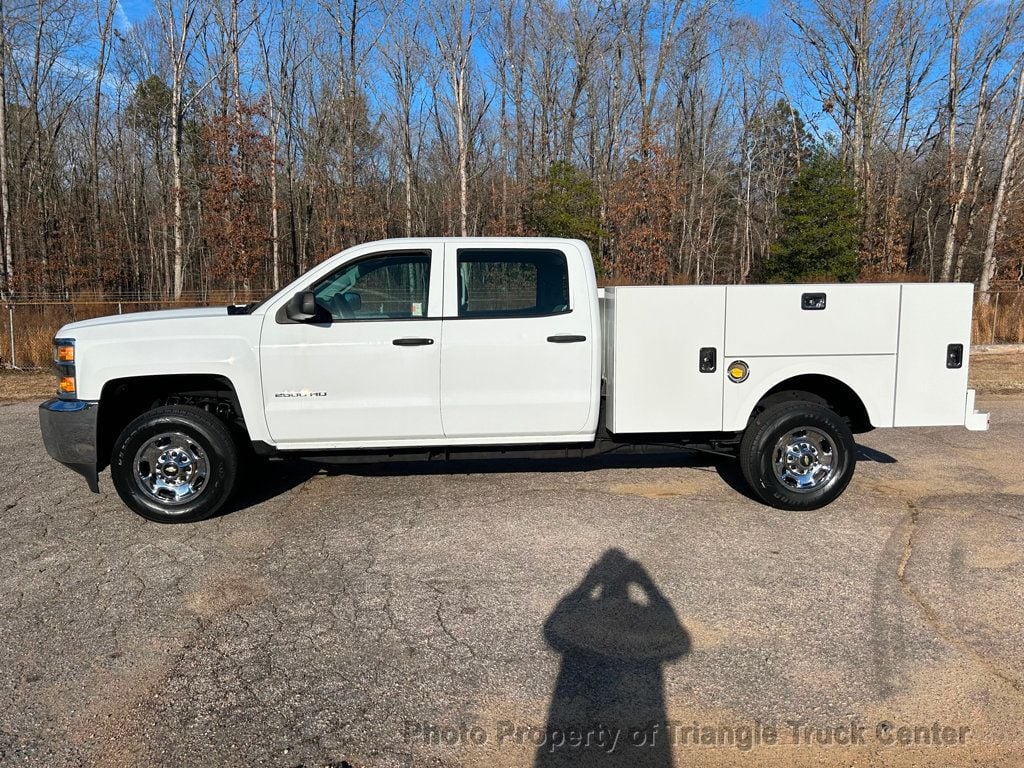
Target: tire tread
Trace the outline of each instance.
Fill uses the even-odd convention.
[[[214,515],[231,497],[238,470],[238,453],[235,441],[226,425],[215,416],[200,408],[188,405],[164,405],[152,409],[140,415],[128,424],[114,442],[110,470],[114,486],[123,502],[139,515],[154,522],[167,523],[185,523],[198,521]],[[173,514],[162,513],[156,503],[148,499],[135,487],[132,464],[134,456],[128,457],[125,453],[133,453],[132,444],[139,434],[161,424],[188,429],[197,434],[209,445],[205,445],[215,488],[211,487],[199,495],[190,509]]]
[[[765,503],[776,508],[795,511],[816,509],[827,505],[840,496],[848,485],[854,472],[856,461],[855,453],[856,445],[849,427],[845,420],[825,405],[812,400],[788,399],[770,405],[753,418],[745,431],[741,440],[738,457],[742,475],[755,495]],[[819,426],[825,426],[835,433],[841,448],[846,454],[843,474],[823,493],[814,492],[806,494],[788,493],[775,486],[774,479],[764,477],[762,459],[773,432],[777,431],[785,421],[796,415],[807,419],[820,421]]]

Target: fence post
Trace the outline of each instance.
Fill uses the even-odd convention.
[[[16,369],[17,367],[16,361],[15,344],[14,312],[13,308],[13,304],[8,304],[9,322],[9,335],[11,358],[11,367]]]
[[[118,302],[117,306],[118,310],[118,315],[121,315],[122,313],[122,306],[121,302]]]
[[[997,291],[995,294],[995,299],[993,313],[991,339],[990,343],[995,343],[996,335],[996,329],[998,320],[999,300],[1001,292]]]

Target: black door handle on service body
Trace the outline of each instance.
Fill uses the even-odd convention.
[[[434,340],[430,338],[412,338],[405,337],[394,339],[392,343],[397,346],[424,346],[433,344]]]
[[[577,335],[566,334],[562,335],[555,335],[547,337],[547,341],[553,343],[570,343],[585,342],[588,338],[583,335]]]

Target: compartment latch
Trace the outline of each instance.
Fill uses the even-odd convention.
[[[949,369],[958,369],[962,367],[963,361],[963,344],[948,344],[946,352],[946,367]]]
[[[700,349],[699,356],[699,371],[702,373],[711,373],[716,371],[717,367],[717,350],[713,347],[705,347]]]
[[[801,297],[801,310],[824,310],[826,307],[826,293],[803,293]]]

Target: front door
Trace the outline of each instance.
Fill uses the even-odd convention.
[[[439,388],[441,343],[441,244],[429,244],[415,249],[358,254],[304,287],[315,294],[317,316],[305,323],[289,320],[283,305],[270,308],[265,318],[261,343],[261,373],[268,430],[276,443],[358,446],[389,445],[442,438]]]
[[[488,437],[493,442],[506,438],[570,436],[594,430],[598,386],[597,329],[589,296],[571,295],[571,289],[582,290],[588,283],[580,250],[573,247],[466,244],[448,242],[445,255],[445,306],[441,350],[442,421],[446,438]]]

